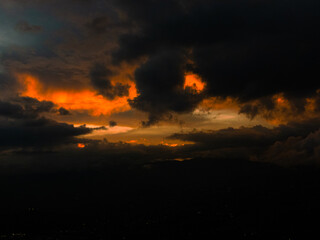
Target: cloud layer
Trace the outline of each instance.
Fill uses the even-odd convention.
[[[211,97],[232,98],[242,106],[240,112],[252,117],[259,115],[270,117],[275,108],[274,95],[281,94],[288,100],[295,113],[305,111],[308,98],[319,98],[316,90],[320,87],[317,80],[319,61],[319,34],[316,30],[320,20],[317,11],[319,3],[314,0],[274,1],[225,1],[190,0],[186,1],[172,0],[162,1],[140,0],[133,3],[127,0],[115,1],[77,1],[73,0],[65,1],[55,0],[43,2],[14,0],[9,4],[1,4],[2,10],[9,18],[14,19],[14,24],[7,24],[4,28],[16,29],[8,35],[9,41],[4,44],[1,58],[4,69],[11,73],[28,73],[37,77],[49,88],[67,89],[72,90],[91,87],[108,99],[128,96],[129,85],[122,81],[110,81],[121,74],[124,64],[136,69],[124,77],[135,82],[140,95],[129,101],[130,106],[149,114],[149,119],[143,122],[143,126],[148,126],[164,119],[172,119],[172,113],[183,113],[193,111],[203,99]],[[187,73],[197,74],[205,84],[205,90],[200,94],[189,88],[184,88],[184,80]],[[16,14],[22,15],[20,20],[15,19]],[[14,38],[15,45],[8,44]],[[29,15],[32,8],[36,14]]]
[[[80,140],[76,140],[75,137],[85,134],[90,133],[92,130],[85,127],[76,128],[72,125],[64,123],[60,123],[42,116],[42,114],[51,112],[54,113],[61,113],[61,109],[55,109],[53,102],[43,101],[39,101],[35,99],[27,97],[17,97],[9,101],[0,101],[0,149],[2,150],[31,147],[37,149],[50,146],[53,147],[71,143],[76,143]]]
[[[284,165],[298,165],[303,164],[319,165],[319,118],[301,122],[293,122],[270,129],[262,126],[236,128],[230,128],[213,131],[196,131],[184,133],[177,133],[170,136],[169,139],[176,139],[193,142],[196,145],[186,147],[187,154],[203,156],[234,158],[241,157],[252,160],[257,161],[267,162]]]
[[[241,102],[246,102],[254,100],[264,101],[276,94],[282,93],[291,100],[298,99],[303,108],[304,104],[301,100],[307,97],[314,96],[319,86],[318,81],[314,81],[314,77],[318,76],[319,56],[319,48],[318,44],[320,36],[315,30],[320,20],[316,10],[319,6],[318,2],[313,0],[288,2],[284,1],[261,1],[257,2],[247,1],[226,1],[188,1],[184,2],[172,0],[168,1],[142,1],[134,7],[130,1],[120,1],[119,5],[129,19],[136,24],[136,30],[121,35],[119,39],[119,49],[113,53],[113,62],[133,61],[143,57],[148,57],[147,63],[136,70],[136,80],[142,95],[136,99],[134,106],[150,113],[150,117],[156,115],[144,106],[150,104],[162,104],[160,112],[171,111],[179,112],[180,108],[171,107],[175,104],[183,105],[185,109],[193,109],[195,102],[189,100],[188,96],[182,98],[182,103],[178,92],[172,93],[169,86],[167,92],[157,88],[142,88],[149,82],[157,86],[159,82],[164,86],[171,84],[177,89],[184,73],[190,71],[199,75],[206,84],[206,96],[227,97],[232,97]],[[182,49],[190,54],[179,59],[177,67],[170,60],[176,56],[176,49]],[[158,95],[157,100],[149,100],[148,95]],[[146,69],[151,67],[156,76],[151,75]],[[169,55],[163,58],[163,51]],[[165,65],[170,64],[171,68]]]

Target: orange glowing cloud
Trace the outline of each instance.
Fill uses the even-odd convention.
[[[185,77],[185,79],[184,88],[189,87],[196,90],[198,93],[202,91],[205,87],[205,83],[201,81],[201,78],[195,74],[187,74]]]
[[[283,93],[275,94],[272,98],[275,105],[271,110],[263,108],[260,108],[260,115],[265,118],[265,119],[269,124],[277,126],[281,124],[286,124],[291,121],[302,121],[309,118],[313,118],[318,117],[318,112],[317,114],[316,107],[315,98],[308,98],[304,99],[305,101],[304,110],[303,114],[298,114],[294,106],[290,100],[285,97]],[[256,106],[259,106],[259,102],[256,101]]]
[[[285,102],[285,100],[283,98],[279,97],[278,97],[276,101],[277,101],[278,104],[281,104]]]
[[[207,111],[214,109],[215,110],[222,110],[227,109],[239,111],[239,105],[235,99],[229,97],[225,98],[211,97],[210,98],[204,99],[199,105],[199,109]]]
[[[131,99],[137,96],[136,88],[134,83],[130,81],[126,83],[130,85],[129,96],[125,97],[120,97],[113,100],[109,100],[105,99],[102,95],[97,94],[97,92],[91,89],[75,90],[50,89],[46,89],[38,79],[30,75],[22,74],[17,76],[22,85],[22,91],[20,92],[21,96],[26,96],[30,97],[35,98],[41,101],[45,100],[47,101],[51,101],[57,105],[58,107],[62,107],[69,110],[88,111],[92,115],[97,116],[102,114],[107,115],[117,112],[121,112],[125,111],[130,110],[130,106],[126,100]]]
[[[85,144],[81,143],[78,143],[77,146],[79,148],[85,148]]]
[[[183,144],[175,143],[168,143],[163,141],[162,140],[160,144],[165,146],[172,147],[184,146],[186,144],[181,143]]]

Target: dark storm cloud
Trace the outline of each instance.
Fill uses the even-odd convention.
[[[274,94],[283,92],[292,101],[314,95],[316,89],[320,88],[319,81],[314,81],[319,75],[318,71],[320,50],[319,46],[320,34],[316,29],[320,22],[318,11],[320,2],[315,0],[275,1],[188,1],[184,3],[180,1],[172,0],[168,1],[142,1],[133,3],[129,1],[120,1],[118,4],[131,21],[136,24],[136,29],[128,33],[123,34],[119,39],[120,47],[112,56],[115,63],[126,61],[130,62],[140,58],[146,56],[155,64],[154,68],[164,69],[162,81],[172,82],[171,72],[164,70],[166,58],[156,62],[152,61],[159,56],[162,52],[175,53],[172,49],[182,48],[190,50],[191,54],[187,57],[192,63],[188,68],[199,75],[207,83],[206,92],[208,96],[233,97],[244,103],[248,101],[263,98],[267,98]],[[139,85],[139,73],[142,69],[137,69],[136,78],[140,94],[158,95],[157,105],[163,102],[161,111],[177,111],[171,104],[171,97],[170,90],[160,96],[156,89],[145,89]],[[140,102],[135,107],[154,115],[150,108],[139,106],[150,104],[149,99],[138,98],[134,101]],[[256,114],[254,109],[247,108],[242,111],[249,111],[252,117]],[[154,76],[146,76],[150,82],[154,82]],[[303,103],[299,102],[298,110],[303,110]],[[180,75],[175,81],[182,81]],[[179,93],[175,96],[179,100]]]
[[[27,21],[21,21],[17,23],[15,27],[15,30],[22,32],[29,33],[34,33],[41,32],[43,28],[41,27],[43,26],[36,25],[32,25],[27,22]]]
[[[53,120],[47,119],[41,116],[41,114],[55,111],[53,102],[43,101],[38,101],[37,99],[26,97],[17,97],[9,101],[0,100],[0,142],[1,150],[19,147],[35,147],[39,148],[47,146],[58,146],[62,144],[73,143],[78,142],[75,138],[77,136],[89,133],[93,130],[84,127],[76,128],[72,125],[64,123],[59,123]]]
[[[212,131],[196,131],[185,133],[177,133],[168,137],[171,139],[177,139],[185,141],[190,141],[195,143],[195,145],[191,145],[185,148],[190,155],[198,153],[209,155],[220,156],[244,156],[248,158],[280,164],[289,164],[314,163],[319,157],[318,149],[320,148],[319,135],[319,127],[320,119],[316,118],[302,122],[293,122],[270,129],[262,126],[246,127],[242,127],[238,129],[230,128]]]
[[[200,144],[210,145],[214,148],[243,146],[248,146],[246,147],[255,146],[263,146],[271,144],[276,141],[280,141],[285,140],[290,137],[305,137],[309,134],[319,129],[320,119],[315,119],[309,120],[302,122],[293,122],[270,129],[259,125],[252,127],[242,127],[237,129],[233,128],[229,128],[218,130],[183,133],[177,133],[169,137],[172,139],[178,139],[186,141],[191,141]]]
[[[266,152],[260,157],[262,161],[285,165],[319,165],[320,155],[320,131],[318,130],[308,134],[307,136],[295,136],[297,137],[292,136],[288,138],[284,141],[278,141],[268,148]]]
[[[28,97],[15,97],[17,98],[13,98],[10,102],[8,101],[1,101],[0,99],[0,116],[2,116],[15,119],[21,119],[34,118],[38,117],[40,113],[49,112],[53,109],[54,105],[52,102],[48,101],[40,101],[36,99]]]
[[[108,99],[111,100],[115,99],[117,97],[121,97],[128,96],[129,94],[129,90],[130,86],[127,84],[123,84],[119,83],[113,84],[110,79],[110,77],[114,75],[113,74],[106,66],[100,63],[96,63],[91,69],[90,74],[90,78],[93,85],[98,91],[99,93]]]
[[[219,130],[206,132],[198,131],[187,133],[177,133],[168,137],[171,139],[177,139],[185,141],[191,141],[196,143],[202,145],[210,146],[211,148],[238,147],[245,147],[264,146],[272,143],[277,139],[277,135],[274,131],[269,129],[262,126],[256,126],[251,128],[243,127],[238,129],[230,128],[223,129]]]
[[[136,70],[135,75],[136,85],[140,95],[133,100],[129,101],[130,105],[137,109],[150,113],[148,122],[143,122],[143,126],[148,126],[154,124],[158,121],[168,116],[167,112],[176,112],[180,113],[187,112],[195,108],[198,103],[202,99],[202,95],[197,94],[192,88],[183,89],[184,81],[184,77],[186,69],[186,60],[185,52],[177,50],[172,50],[174,51],[162,52],[149,58],[147,62],[143,64]]]
[[[79,142],[74,137],[81,135],[86,134],[91,132],[91,130],[86,128],[76,128],[72,125],[64,123],[59,123],[55,121],[43,118],[38,118],[34,119],[29,119],[27,120],[17,119],[13,121],[0,120],[0,142],[1,148],[31,147],[35,147],[38,149],[42,147],[51,146],[59,146],[65,144]]]

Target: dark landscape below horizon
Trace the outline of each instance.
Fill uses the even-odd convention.
[[[320,33],[320,0],[54,0],[0,0],[0,240],[56,240],[153,239],[157,240],[198,239],[279,239],[287,240],[319,238],[320,194]]]
[[[228,160],[210,159],[194,159],[186,162],[176,162],[170,161],[143,165],[109,166],[105,168],[96,168],[91,165],[80,171],[70,171],[50,173],[22,174],[1,177],[2,198],[1,213],[1,239],[158,239],[192,239],[203,238],[234,239],[298,239],[319,237],[317,217],[320,213],[319,203],[320,197],[318,193],[320,176],[318,169],[308,167],[300,168],[283,168],[268,164],[254,163],[239,159]]]

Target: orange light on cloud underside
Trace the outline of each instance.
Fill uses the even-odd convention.
[[[173,143],[169,143],[162,141],[161,140],[160,144],[165,146],[172,147],[184,146],[184,144]]]
[[[105,99],[102,95],[97,94],[95,90],[86,89],[75,91],[71,90],[51,89],[45,89],[39,80],[32,76],[26,74],[18,75],[18,77],[23,86],[23,90],[21,91],[21,95],[30,97],[35,98],[41,101],[45,100],[47,101],[51,101],[59,106],[69,110],[81,110],[88,111],[92,115],[97,116],[102,114],[107,115],[117,112],[121,112],[131,110],[127,100],[136,97],[137,93],[135,85],[133,82],[126,82],[131,86],[129,90],[129,96],[125,97],[120,97],[113,100],[109,100]]]
[[[205,99],[199,104],[199,107],[200,109],[208,111],[212,109],[217,110],[232,109],[230,110],[238,111],[239,109],[239,105],[235,99],[229,97],[225,98],[212,97]]]
[[[285,102],[285,100],[283,98],[279,97],[278,97],[276,101],[277,101],[278,104],[281,104]]]
[[[204,89],[205,85],[205,83],[201,81],[201,78],[195,74],[187,74],[185,77],[185,79],[184,88],[189,87],[193,88],[194,89],[199,93],[200,92]]]
[[[81,143],[78,143],[77,146],[79,148],[85,148],[85,144]]]

